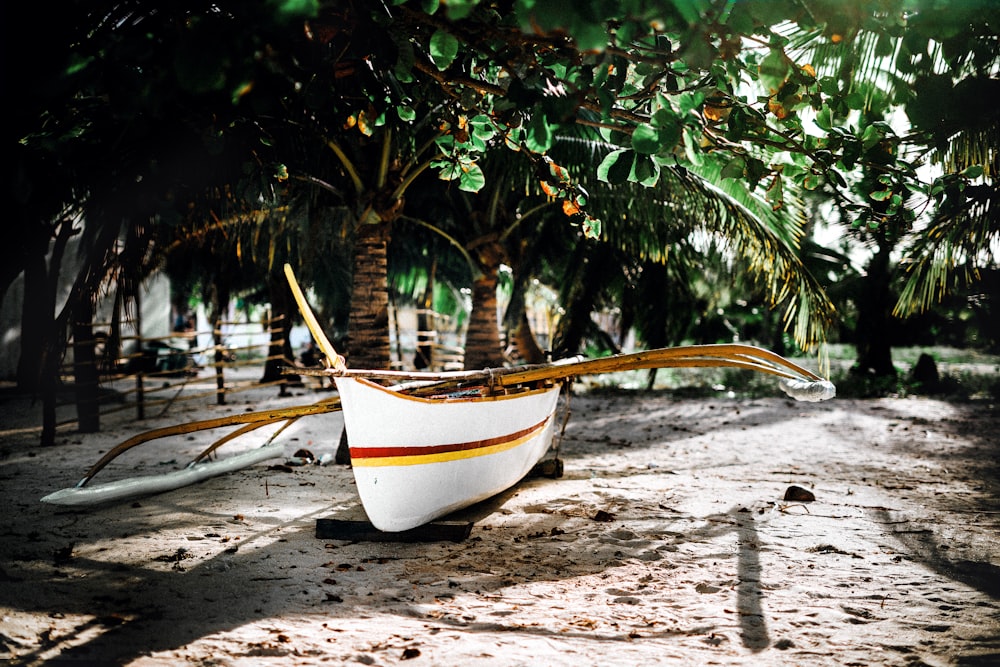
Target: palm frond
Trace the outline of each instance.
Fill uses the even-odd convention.
[[[973,283],[979,279],[981,268],[996,265],[1000,259],[1000,187],[981,185],[967,189],[971,204],[953,212],[939,214],[929,227],[920,234],[905,255],[910,261],[904,268],[906,281],[894,310],[894,315],[905,316],[924,311],[941,301],[947,293]]]
[[[612,186],[594,179],[585,183],[591,193],[590,212],[604,220],[604,239],[629,255],[645,260],[667,261],[671,249],[678,241],[696,233],[706,233],[729,248],[737,264],[747,267],[759,286],[766,286],[771,306],[784,308],[784,324],[791,329],[797,344],[806,350],[825,339],[825,332],[834,322],[834,308],[822,287],[806,269],[796,253],[804,218],[801,202],[791,195],[787,211],[782,214],[732,181],[722,180],[715,166],[706,160],[704,175],[682,168],[662,167],[658,183],[652,189],[633,183]],[[578,153],[565,161],[567,165],[595,165],[615,147],[600,141],[575,139],[560,142],[554,151],[568,149]]]
[[[981,128],[968,128],[953,136],[944,151],[935,153],[934,160],[941,165],[947,173],[959,173],[972,166],[978,165],[983,168],[983,175],[988,181],[997,179],[1000,174],[1000,118],[991,125]]]
[[[805,29],[790,23],[783,32],[790,41],[788,49],[789,54],[797,63],[813,65],[818,77],[832,77],[842,80],[848,88],[844,90],[844,94],[857,93],[863,96],[865,110],[869,110],[879,95],[898,100],[912,82],[912,76],[905,75],[895,66],[903,46],[901,38],[882,33],[859,31],[837,42],[827,39],[817,38],[821,30],[814,28]]]

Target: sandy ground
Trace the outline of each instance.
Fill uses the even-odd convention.
[[[436,665],[1000,665],[1000,415],[995,405],[914,398],[798,404],[786,399],[676,399],[667,394],[576,393],[561,450],[566,476],[530,479],[501,496],[449,518],[476,522],[466,541],[411,544],[322,540],[315,537],[317,518],[363,519],[350,468],[336,465],[287,466],[279,459],[161,495],[83,509],[43,505],[40,496],[75,483],[102,452],[140,430],[242,411],[308,403],[321,396],[304,388],[282,399],[272,387],[236,396],[227,406],[177,405],[165,416],[136,422],[131,411],[105,418],[100,435],[61,434],[58,447],[38,448],[37,433],[17,429],[38,424],[37,407],[10,397],[1,404],[0,655],[12,664],[233,665],[289,664]],[[212,440],[208,433],[138,447],[100,474],[96,481],[177,468]],[[306,447],[318,457],[333,452],[343,420],[332,414],[305,419],[281,436],[287,457]],[[813,502],[783,500],[791,484],[813,491]],[[260,439],[228,444],[222,453],[250,450]]]

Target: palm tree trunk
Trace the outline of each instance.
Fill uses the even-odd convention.
[[[472,310],[467,331],[465,347],[464,368],[470,370],[502,366],[504,361],[499,336],[496,289],[497,285],[497,267],[484,267],[484,274],[474,281],[472,292]]]
[[[610,271],[610,253],[602,251],[607,249],[582,245],[576,254],[577,260],[573,264],[576,268],[572,275],[566,277],[568,282],[563,289],[565,295],[563,301],[571,306],[559,321],[552,347],[556,359],[577,354],[582,347],[586,336],[594,327],[591,315],[595,309],[597,297],[607,278],[606,271]]]
[[[389,233],[389,223],[360,224],[355,244],[353,280],[347,348],[348,362],[351,367],[369,369],[382,370],[390,368],[390,351],[388,305],[387,252]]]
[[[17,370],[17,385],[19,390],[26,393],[36,393],[40,390],[42,381],[40,371],[47,331],[51,328],[55,306],[54,292],[50,290],[44,256],[33,256],[26,263],[24,273],[24,293],[22,305],[20,352]]]
[[[514,338],[518,356],[524,363],[531,364],[540,364],[546,361],[544,352],[539,345],[530,326],[526,311],[522,308],[521,313],[514,331]]]
[[[348,324],[347,350],[339,351],[347,357],[349,367],[378,370],[390,369],[391,353],[389,332],[388,301],[387,249],[390,232],[389,222],[374,224],[359,224],[355,241],[350,318]],[[335,459],[338,464],[350,464],[350,457],[346,428],[342,432]]]
[[[434,285],[437,264],[436,257],[432,264],[417,315],[417,334],[416,349],[414,357],[414,366],[418,371],[430,368],[433,361],[434,333],[436,334],[434,318],[432,318]]]
[[[59,371],[66,341],[65,334],[65,320],[55,317],[56,296],[63,256],[69,239],[75,232],[71,223],[64,221],[59,227],[52,249],[48,266],[44,256],[33,257],[25,269],[25,291],[22,315],[22,347],[18,367],[18,389],[28,390],[41,396],[43,420],[40,445],[55,445],[56,406],[59,383]]]

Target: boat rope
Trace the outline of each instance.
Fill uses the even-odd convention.
[[[486,368],[487,376],[487,380],[488,392],[490,396],[494,395],[495,386],[496,382],[495,380],[496,376],[493,368]]]

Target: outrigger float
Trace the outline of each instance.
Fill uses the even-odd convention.
[[[549,451],[556,429],[556,411],[560,389],[574,377],[640,369],[687,367],[729,367],[776,375],[784,392],[797,400],[820,401],[835,396],[833,383],[767,349],[739,344],[681,346],[592,359],[574,359],[539,365],[436,373],[350,369],[323,333],[288,264],[284,270],[305,321],[326,359],[325,370],[312,372],[333,378],[339,396],[306,406],[242,414],[159,429],[133,437],[107,452],[75,486],[42,497],[43,502],[65,505],[87,505],[173,489],[283,455],[283,445],[273,442],[283,429],[302,417],[342,410],[356,486],[369,521],[378,531],[405,532],[502,492],[520,481]],[[113,459],[136,446],[162,437],[234,425],[241,427],[212,444],[183,469],[163,475],[127,479],[91,486],[92,478]],[[224,460],[206,461],[221,445],[258,428],[284,422],[262,447]]]

